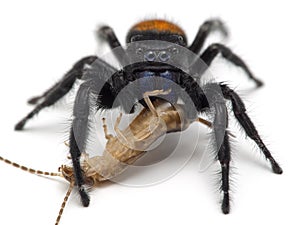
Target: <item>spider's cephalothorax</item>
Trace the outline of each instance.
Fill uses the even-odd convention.
[[[116,101],[118,94],[127,86],[142,78],[149,77],[161,77],[178,85],[190,98],[197,112],[204,112],[214,114],[214,119],[212,127],[216,142],[221,144],[215,149],[217,158],[221,164],[222,188],[223,195],[222,210],[225,214],[229,213],[229,193],[230,189],[229,182],[231,153],[230,139],[227,130],[221,132],[221,126],[227,128],[228,120],[227,105],[219,99],[209,104],[204,90],[216,87],[220,90],[223,100],[231,102],[233,112],[235,117],[248,136],[255,142],[270,163],[275,173],[281,174],[282,170],[261,139],[254,125],[248,117],[244,103],[238,95],[226,85],[219,83],[210,83],[201,87],[196,81],[195,74],[189,74],[175,67],[168,64],[171,55],[162,49],[150,50],[145,52],[141,62],[130,64],[125,50],[121,45],[112,28],[104,26],[99,29],[98,34],[107,41],[111,48],[123,49],[120,54],[116,55],[121,65],[125,66],[121,69],[117,69],[96,56],[88,56],[78,61],[73,67],[61,80],[40,96],[30,99],[29,104],[36,104],[35,108],[15,126],[15,130],[22,130],[27,121],[46,107],[51,106],[68,93],[77,79],[82,79],[84,74],[91,75],[80,85],[74,105],[72,123],[70,131],[70,152],[72,160],[75,181],[84,207],[89,205],[90,199],[85,188],[86,183],[80,160],[81,155],[86,153],[86,142],[88,138],[91,108],[106,109],[120,106],[127,112],[132,112],[132,105],[139,102],[147,107],[143,99],[132,96],[128,98],[120,98]],[[225,46],[218,43],[212,44],[203,50],[203,46],[209,34],[215,30],[227,35],[227,30],[220,20],[208,20],[200,27],[194,41],[189,45],[185,34],[181,28],[170,22],[163,20],[147,20],[134,25],[130,30],[127,36],[127,43],[131,44],[143,41],[163,41],[180,47],[191,52],[208,67],[219,54],[231,63],[241,68],[258,87],[264,84],[254,76],[244,61]],[[172,91],[169,95],[168,101],[173,104],[180,98],[171,86],[161,82],[156,86],[142,81],[138,87],[142,94],[153,89],[171,89]],[[94,66],[98,69],[98,73],[85,73],[87,69]],[[88,100],[97,93],[97,104],[93,104]],[[104,83],[99,93],[96,85]],[[199,74],[203,73],[206,69],[200,68]],[[185,55],[180,54],[178,58],[184,59]],[[108,74],[113,75],[108,79],[104,78]],[[218,99],[216,95],[212,92],[213,99]]]

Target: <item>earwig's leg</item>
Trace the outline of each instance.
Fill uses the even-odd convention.
[[[211,122],[199,117],[200,118],[197,118],[196,122],[197,121],[205,125],[210,128],[212,128],[212,123]]]
[[[131,140],[131,142],[128,139],[119,128],[119,125],[121,121],[122,117],[122,113],[119,113],[121,114],[117,117],[114,127],[114,129],[116,133],[119,140],[128,146],[132,146],[132,144],[130,143],[134,140]]]
[[[210,66],[212,62],[216,57],[219,53],[226,59],[235,65],[242,68],[246,73],[250,79],[254,81],[256,83],[257,87],[263,86],[263,82],[259,80],[259,79],[255,77],[246,64],[240,57],[233,53],[230,49],[225,46],[221,44],[212,44],[206,49],[200,57],[206,64],[208,66]]]
[[[156,110],[149,97],[151,96],[164,95],[169,94],[171,90],[170,89],[166,91],[161,90],[157,90],[146,92],[143,95],[143,97],[148,107],[151,112],[155,117],[159,117],[159,116]],[[131,146],[133,148],[132,146],[134,146],[134,137],[133,137],[130,139],[127,138],[119,128],[119,125],[122,117],[122,113],[121,112],[119,116],[116,120],[114,127],[114,129],[116,133],[118,138],[124,142],[127,146]]]
[[[98,29],[97,33],[100,38],[104,38],[108,43],[111,48],[112,49],[119,48],[115,51],[113,51],[113,53],[121,64],[122,66],[128,65],[128,57],[125,51],[121,45],[119,41],[112,28],[108,26],[103,26]]]
[[[269,161],[271,164],[273,172],[277,174],[281,174],[283,172],[281,168],[277,162],[275,160],[261,139],[254,125],[248,116],[246,112],[246,109],[244,104],[240,97],[231,89],[227,86],[225,85],[221,85],[221,87],[223,94],[225,98],[230,100],[231,101],[234,114],[237,119],[242,127],[243,127],[247,135],[253,140],[254,140],[265,156]]]
[[[64,145],[67,147],[70,147],[70,145],[68,141],[64,141]]]
[[[25,125],[27,121],[33,117],[46,107],[52,106],[54,104],[66,94],[69,92],[77,78],[81,78],[83,72],[84,66],[84,65],[88,64],[92,64],[97,58],[96,56],[91,56],[80,60],[80,61],[76,63],[72,69],[62,78],[61,82],[58,83],[51,88],[46,93],[44,101],[37,105],[34,110],[33,110],[24,118],[18,123],[15,126],[15,130],[22,130]]]
[[[205,125],[210,128],[212,128],[212,123],[211,122],[199,117],[196,121],[197,121]],[[234,138],[236,138],[236,136],[229,131],[227,130],[228,135]]]
[[[106,119],[104,118],[102,118],[103,125],[104,135],[105,133],[105,137],[108,141],[109,140],[114,136],[112,134],[108,134],[107,124],[106,123]]]
[[[124,145],[129,147],[131,148],[135,148],[134,145],[135,141],[135,137],[134,136],[130,136],[130,138],[126,137],[126,135],[124,135],[123,131],[119,129],[119,125],[121,121],[122,117],[122,113],[119,113],[121,114],[117,117],[114,127],[114,129],[117,135],[117,137]]]
[[[152,96],[165,95],[169,94],[171,90],[170,89],[166,91],[161,90],[157,90],[146,92],[143,94],[143,97],[148,107],[154,116],[158,117],[158,114],[156,110],[149,97]]]
[[[198,54],[201,50],[205,41],[210,33],[214,32],[215,31],[220,31],[226,38],[228,35],[227,29],[222,21],[218,19],[215,19],[211,20],[205,21],[199,29],[197,34],[193,42],[189,47],[189,50],[193,51],[196,54]]]
[[[119,125],[121,121],[122,115],[122,113],[120,113],[116,120],[114,127],[114,129],[116,132],[118,136],[119,137],[123,137],[121,138],[126,139],[122,132],[119,128]]]

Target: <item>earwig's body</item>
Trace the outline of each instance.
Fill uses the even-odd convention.
[[[181,104],[172,105],[166,101],[161,99],[156,99],[155,102],[151,102],[149,96],[163,95],[170,93],[170,90],[167,91],[159,90],[144,93],[144,99],[148,107],[142,109],[140,113],[136,116],[126,129],[121,131],[118,127],[121,119],[121,114],[117,119],[114,128],[117,135],[115,136],[108,134],[104,118],[103,125],[105,136],[107,140],[106,146],[102,156],[95,156],[90,158],[87,154],[82,154],[81,159],[81,169],[84,175],[86,183],[91,186],[96,186],[105,181],[118,175],[124,171],[128,165],[132,164],[147,152],[147,148],[160,137],[166,133],[181,131],[186,130],[193,121],[198,121],[208,126],[211,126],[210,122],[199,118],[192,119],[186,116],[186,113]],[[58,225],[67,201],[76,182],[74,170],[73,166],[62,165],[59,169],[59,173],[51,173],[33,169],[23,166],[0,157],[0,160],[28,172],[35,174],[49,176],[57,176],[64,177],[70,184],[70,185],[63,202],[56,221],[56,225]]]
[[[107,142],[105,150],[102,156],[89,157],[86,153],[82,155],[82,167],[87,183],[92,185],[96,185],[102,182],[118,175],[129,165],[133,164],[138,159],[146,153],[149,146],[165,133],[181,131],[186,129],[190,124],[196,120],[187,119],[184,112],[179,104],[173,106],[163,100],[157,100],[152,104],[146,92],[145,96],[144,96],[149,108],[144,108],[134,119],[127,128],[122,131],[117,127],[121,120],[121,116],[116,120],[115,129],[117,136],[113,136],[107,133],[107,129],[105,124],[103,125]],[[62,166],[61,170],[65,178],[70,181],[73,179],[72,167]],[[154,95],[164,93],[161,91],[154,91]],[[149,94],[153,95],[153,91]]]

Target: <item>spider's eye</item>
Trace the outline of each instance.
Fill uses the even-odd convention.
[[[170,55],[165,51],[161,51],[159,54],[159,59],[163,62],[165,62],[169,60],[170,59]]]
[[[144,56],[145,60],[150,61],[154,61],[156,59],[156,55],[155,52],[151,51],[148,51]]]
[[[179,42],[183,42],[183,37],[182,36],[178,36],[178,38]]]
[[[142,48],[138,48],[136,51],[136,55],[137,54],[139,55],[143,53],[143,49]]]
[[[171,51],[172,51],[173,54],[178,54],[179,50],[178,49],[174,47]]]

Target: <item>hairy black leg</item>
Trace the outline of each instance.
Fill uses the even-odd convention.
[[[121,45],[119,41],[112,28],[108,26],[103,26],[98,29],[97,33],[99,37],[105,39],[108,43],[111,49],[119,48],[117,50],[113,51],[113,53],[121,64],[122,66],[128,65],[128,58],[125,51]]]
[[[223,199],[221,209],[224,214],[228,214],[230,210],[229,186],[229,182],[230,162],[231,158],[230,153],[230,147],[229,138],[227,130],[228,124],[228,114],[226,105],[222,95],[221,95],[216,88],[212,93],[208,93],[208,98],[210,99],[211,105],[215,112],[215,117],[213,123],[213,132],[215,139],[214,147],[218,151],[217,156],[221,166],[221,189],[223,193]]]
[[[80,163],[80,159],[81,153],[77,144],[73,129],[71,129],[70,138],[70,152],[72,160],[73,167],[74,171],[76,184],[78,188],[79,193],[81,198],[82,205],[86,207],[89,206],[90,200],[90,198],[85,189],[83,185],[85,184],[84,178],[82,173]]]
[[[200,57],[206,64],[206,65],[210,66],[212,62],[216,57],[219,53],[226,59],[235,65],[242,68],[246,73],[250,79],[251,79],[256,83],[257,87],[263,86],[263,82],[259,80],[259,79],[255,77],[246,64],[240,57],[233,53],[230,49],[225,46],[221,44],[212,44],[206,49]]]
[[[42,95],[33,97],[28,100],[28,103],[33,105],[39,103],[37,102],[44,98],[50,93],[57,88],[58,88],[63,81],[68,78],[69,75],[71,74],[77,78],[80,78],[82,74],[82,70],[83,70],[85,64],[91,64],[98,58],[95,56],[90,56],[83,58],[76,63],[72,68],[72,69],[65,74],[60,80],[51,87],[45,91]],[[74,80],[75,82],[75,79]]]
[[[224,214],[228,214],[230,211],[230,207],[229,188],[229,182],[230,158],[231,160],[230,153],[230,149],[228,133],[229,132],[225,131],[224,139],[220,149],[219,150],[218,155],[218,159],[221,165],[221,167],[222,183],[221,188],[223,192],[222,211]]]
[[[83,79],[85,82],[81,84],[77,93],[74,105],[72,125],[70,133],[70,150],[76,182],[83,206],[87,207],[89,205],[90,199],[84,186],[85,184],[85,179],[81,168],[80,161],[81,153],[85,153],[86,142],[87,142],[89,132],[90,116],[93,113],[98,109],[103,108],[111,108],[113,104],[109,102],[114,100],[112,89],[107,80],[117,71],[115,69],[106,63],[99,59],[93,63],[92,67],[85,72]],[[96,99],[95,96],[99,96]]]
[[[74,105],[73,114],[73,118],[72,125],[70,133],[70,152],[72,160],[75,177],[76,184],[80,195],[82,204],[86,207],[89,205],[90,199],[84,187],[85,183],[80,164],[80,159],[81,153],[85,151],[86,139],[87,139],[88,127],[90,111],[90,103],[91,89],[90,84],[91,83],[87,82],[83,84],[79,88]]]
[[[204,23],[199,29],[197,34],[193,42],[189,47],[189,50],[193,51],[196,54],[198,54],[201,50],[203,46],[205,41],[210,33],[214,32],[215,31],[219,31],[226,37],[228,34],[227,30],[225,26],[221,20],[217,19],[212,19],[214,20],[209,20],[205,22]]]
[[[69,92],[77,78],[81,78],[83,73],[84,65],[88,64],[92,64],[97,58],[96,56],[91,56],[80,60],[80,61],[76,63],[73,67],[62,79],[62,80],[46,92],[45,99],[39,104],[25,117],[18,123],[15,126],[15,130],[22,130],[25,125],[27,121],[40,112],[43,108],[48,107],[54,104],[66,94]]]
[[[122,46],[121,45],[112,28],[108,26],[103,26],[98,29],[98,33],[99,37],[104,38],[109,44],[112,49],[118,47]]]
[[[236,93],[226,85],[221,85],[221,87],[223,94],[225,98],[230,100],[231,101],[234,114],[237,119],[242,127],[243,127],[246,133],[250,138],[254,140],[265,156],[269,161],[271,164],[273,172],[277,174],[281,174],[283,172],[281,168],[277,162],[275,160],[261,139],[254,125],[247,114],[245,106],[243,102],[237,93]]]

